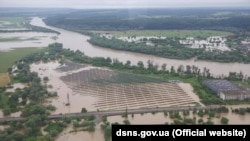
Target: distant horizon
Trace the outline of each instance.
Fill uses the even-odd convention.
[[[0,0],[0,7],[27,8],[57,8],[78,9],[119,9],[123,8],[128,9],[133,8],[211,8],[222,8],[239,7],[250,8],[250,0],[195,0],[178,0],[174,1],[170,0],[90,0],[55,0],[21,0],[23,1],[17,0]]]
[[[249,9],[250,11],[250,6],[238,6],[222,7],[101,7],[97,8],[99,7],[85,8],[79,8],[63,7],[1,7],[0,5],[0,9],[67,9],[82,10],[89,9],[87,10],[94,9],[92,10],[105,9],[241,9],[239,8]]]

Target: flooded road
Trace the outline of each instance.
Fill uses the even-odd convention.
[[[134,118],[132,115],[128,115],[128,118],[127,118],[130,122],[132,124],[158,124],[173,123],[173,119],[170,118],[169,113],[168,116],[165,116],[163,112],[158,112],[160,113],[151,114],[153,113],[138,114],[134,114]],[[238,124],[247,125],[250,123],[250,114],[248,113],[244,114],[246,115],[241,115],[233,113],[231,110],[231,108],[235,108],[244,107],[242,108],[250,107],[250,105],[236,105],[232,106],[226,106],[229,108],[229,112],[227,113],[220,113],[222,114],[217,113],[214,115],[216,116],[210,119],[217,125],[221,124],[220,121],[221,117],[225,117],[229,119],[228,125],[234,125]],[[190,115],[184,117],[188,118],[196,118],[196,123],[198,123],[197,121],[202,118],[205,123],[209,118],[208,115],[206,115],[202,117],[200,117],[196,114],[194,115],[191,110],[190,113]],[[111,116],[107,119],[112,123],[117,122],[121,124],[123,124],[124,118],[120,116]],[[183,117],[183,116],[182,112],[179,112],[182,117]]]
[[[36,17],[32,19],[31,24],[34,25],[44,27],[55,30],[61,33],[58,37],[57,43],[58,42],[63,43],[64,48],[69,48],[73,50],[79,50],[84,52],[87,56],[94,57],[109,57],[113,59],[116,58],[124,63],[128,60],[130,60],[132,65],[136,65],[138,61],[143,61],[146,67],[146,65],[148,60],[152,60],[153,62],[154,63],[159,65],[160,67],[163,63],[167,63],[167,68],[170,69],[172,65],[173,66],[177,69],[179,65],[184,65],[184,66],[188,65],[193,66],[191,65],[198,66],[202,72],[204,67],[210,69],[211,74],[215,76],[220,76],[224,75],[225,76],[229,74],[229,72],[243,72],[244,75],[246,75],[250,76],[250,65],[248,64],[234,63],[219,63],[215,62],[199,61],[194,60],[196,59],[184,60],[180,60],[170,59],[148,55],[143,54],[124,51],[121,51],[104,48],[91,45],[87,40],[91,38],[90,37],[74,32],[58,28],[52,27],[46,25],[41,18]]]
[[[129,120],[130,124],[135,125],[147,125],[158,124],[162,125],[166,124],[170,124],[174,121],[169,115],[169,113],[166,117],[163,112],[153,114],[151,113],[138,114],[130,115],[129,114],[127,118],[125,118],[121,116],[113,116],[107,117],[107,119],[111,124],[117,122],[120,124],[125,124],[122,122],[126,119]],[[101,130],[100,125],[101,123],[96,126],[96,128],[95,132],[90,133],[85,131],[81,131],[76,133],[68,133],[73,130],[72,124],[62,132],[56,139],[56,141],[67,141],[71,140],[78,141],[86,140],[91,141],[104,141],[104,134]],[[215,125],[220,125],[221,123],[220,121],[222,117],[225,117],[229,119],[228,125],[248,125],[250,122],[250,114],[246,113],[245,115],[241,115],[233,113],[231,112],[233,111],[229,110],[229,113],[223,114],[216,114],[215,117],[211,118],[211,120],[214,124]],[[207,122],[209,118],[207,115],[200,117],[196,114],[192,114],[192,111],[190,111],[190,115],[186,116],[185,117],[185,118],[189,118],[191,119],[196,118],[196,123],[197,125],[199,119],[203,119],[203,122]],[[250,107],[250,105],[239,105],[237,106],[228,106],[229,109],[233,108],[246,107]],[[183,112],[179,112],[182,117],[184,117],[182,113]]]

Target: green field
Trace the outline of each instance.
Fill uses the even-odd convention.
[[[16,28],[25,28],[25,26],[26,20],[24,18],[20,17],[0,17],[0,29]]]
[[[130,30],[128,31],[112,31],[100,32],[103,33],[109,33],[115,36],[116,37],[121,37],[138,36],[145,36],[145,37],[149,36],[153,36],[160,37],[158,36],[169,37],[178,37],[182,38],[189,37],[202,38],[206,38],[212,36],[227,36],[233,34],[229,32],[220,31],[208,30]]]
[[[0,73],[4,73],[7,72],[8,68],[12,66],[13,64],[14,66],[15,61],[17,61],[26,56],[39,51],[41,49],[39,48],[19,48],[6,52],[0,51]]]
[[[0,108],[3,108],[1,109],[5,108],[9,108],[8,102],[9,98],[7,95],[1,94],[0,97]]]

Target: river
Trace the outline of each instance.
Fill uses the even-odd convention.
[[[58,38],[57,42],[62,43],[63,43],[64,48],[68,48],[72,50],[79,50],[84,52],[86,56],[95,57],[105,57],[116,58],[124,63],[128,60],[130,60],[132,65],[136,65],[138,61],[143,61],[146,66],[147,61],[152,60],[156,65],[157,63],[160,67],[163,63],[167,64],[167,68],[170,69],[171,66],[174,66],[176,70],[177,69],[179,65],[193,65],[199,67],[202,72],[204,67],[208,68],[213,76],[226,76],[231,72],[241,72],[245,75],[250,76],[250,65],[248,64],[236,63],[223,63],[203,61],[198,61],[194,59],[184,60],[169,59],[150,55],[143,54],[124,51],[114,50],[106,48],[98,47],[91,44],[87,41],[90,37],[82,34],[62,29],[53,27],[47,25],[43,22],[42,18],[36,17],[34,17],[30,22],[32,25],[44,27],[55,30],[61,33],[58,37]]]
[[[234,63],[220,63],[201,61],[196,61],[192,59],[188,60],[181,60],[169,59],[136,53],[128,52],[124,51],[120,51],[94,46],[87,41],[90,37],[74,32],[54,27],[48,26],[43,22],[41,18],[36,17],[32,19],[31,24],[34,25],[44,27],[55,30],[61,33],[58,37],[57,42],[63,43],[64,48],[69,48],[73,50],[78,50],[83,51],[87,55],[91,57],[105,57],[116,58],[123,62],[130,60],[132,64],[137,64],[138,61],[143,61],[145,65],[148,60],[152,60],[156,63],[160,65],[164,63],[168,65],[169,69],[172,65],[176,68],[180,65],[193,65],[197,66],[202,69],[205,67],[209,69],[212,74],[216,76],[222,75],[226,75],[230,72],[238,72],[242,71],[246,75],[250,76],[250,65],[246,64]],[[54,112],[56,113],[79,112],[82,107],[87,107],[87,105],[91,105],[96,100],[88,98],[83,99],[81,95],[70,95],[70,99],[72,102],[70,106],[65,106],[65,102],[67,102],[66,94],[70,91],[65,84],[62,83],[59,79],[60,74],[52,75],[52,70],[56,68],[57,66],[53,64],[52,65],[48,64],[48,66],[43,66],[50,72],[39,72],[39,76],[44,77],[46,73],[50,77],[49,84],[54,84],[52,90],[58,92],[59,97],[51,100],[51,104],[56,106],[58,109]],[[71,133],[68,132],[72,130],[72,126],[69,127],[62,132],[56,139],[56,141],[65,141],[72,140],[79,141],[83,140],[98,141],[103,141],[104,139],[99,124],[94,133],[83,132]],[[154,115],[149,113],[143,115],[137,114],[132,118],[130,114],[129,119],[132,124],[163,124],[166,122],[171,122],[171,118],[170,120],[169,117],[165,117],[163,113],[157,113]],[[229,124],[246,124],[250,123],[249,119],[250,113],[243,116],[238,115],[231,113],[231,112],[222,116],[229,118]],[[108,121],[112,122],[117,122],[121,123],[124,119],[119,116],[115,116],[111,117],[108,117]],[[219,117],[217,120],[215,117],[215,124],[219,124]],[[36,68],[31,66],[35,71],[39,70],[40,66]],[[94,107],[88,107],[88,109],[94,109]]]

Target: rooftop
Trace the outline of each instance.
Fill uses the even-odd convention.
[[[226,80],[207,80],[202,83],[212,90],[217,93],[224,91],[234,91],[241,90],[241,88],[234,84]]]
[[[230,91],[223,91],[224,94],[228,96],[231,95],[229,96],[240,95],[249,95],[250,97],[250,92],[249,91],[239,90],[234,90]]]

